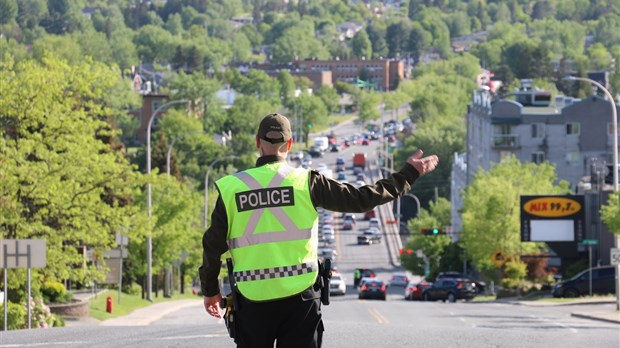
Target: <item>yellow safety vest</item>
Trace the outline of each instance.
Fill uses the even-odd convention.
[[[238,289],[243,296],[252,301],[266,301],[288,297],[300,293],[315,283],[318,273],[318,215],[310,197],[309,182],[309,171],[299,168],[294,168],[283,162],[274,162],[224,177],[216,182],[220,194],[226,208],[228,223],[227,241],[234,263],[234,276]]]

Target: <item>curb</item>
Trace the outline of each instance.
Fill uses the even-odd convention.
[[[620,314],[616,314],[617,318],[612,318],[608,317],[612,314],[606,313],[596,313],[599,315],[582,313],[574,312],[576,313],[571,313],[571,316],[586,319],[588,319],[600,321],[617,324],[620,324]]]

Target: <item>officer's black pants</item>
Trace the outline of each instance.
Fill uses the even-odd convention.
[[[320,299],[315,296],[305,296],[299,295],[280,300],[258,303],[249,301],[240,296],[237,320],[237,335],[236,342],[238,347],[269,348],[274,347],[274,341],[277,348],[317,348],[321,346],[323,324],[321,320]]]

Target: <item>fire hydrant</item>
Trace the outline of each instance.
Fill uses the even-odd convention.
[[[112,313],[113,303],[112,297],[108,296],[106,300],[106,312],[111,313]]]

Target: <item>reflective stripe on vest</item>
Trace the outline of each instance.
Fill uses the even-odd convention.
[[[312,237],[312,229],[298,229],[296,225],[281,207],[271,207],[269,208],[260,208],[253,210],[249,222],[245,228],[242,236],[234,239],[228,240],[229,249],[234,249],[247,246],[265,243],[298,240],[308,239]],[[269,210],[280,223],[284,227],[284,231],[280,231],[271,233],[254,234],[259,221],[266,210]],[[262,185],[254,178],[247,173],[243,172],[233,174],[247,185],[250,189],[254,190],[263,189]],[[267,187],[274,187],[279,186],[293,169],[293,168],[284,165],[273,178]]]
[[[304,263],[304,264],[288,266],[269,268],[257,270],[250,270],[238,272],[234,272],[234,277],[237,282],[271,279],[300,275],[318,271],[318,267],[317,263]]]

